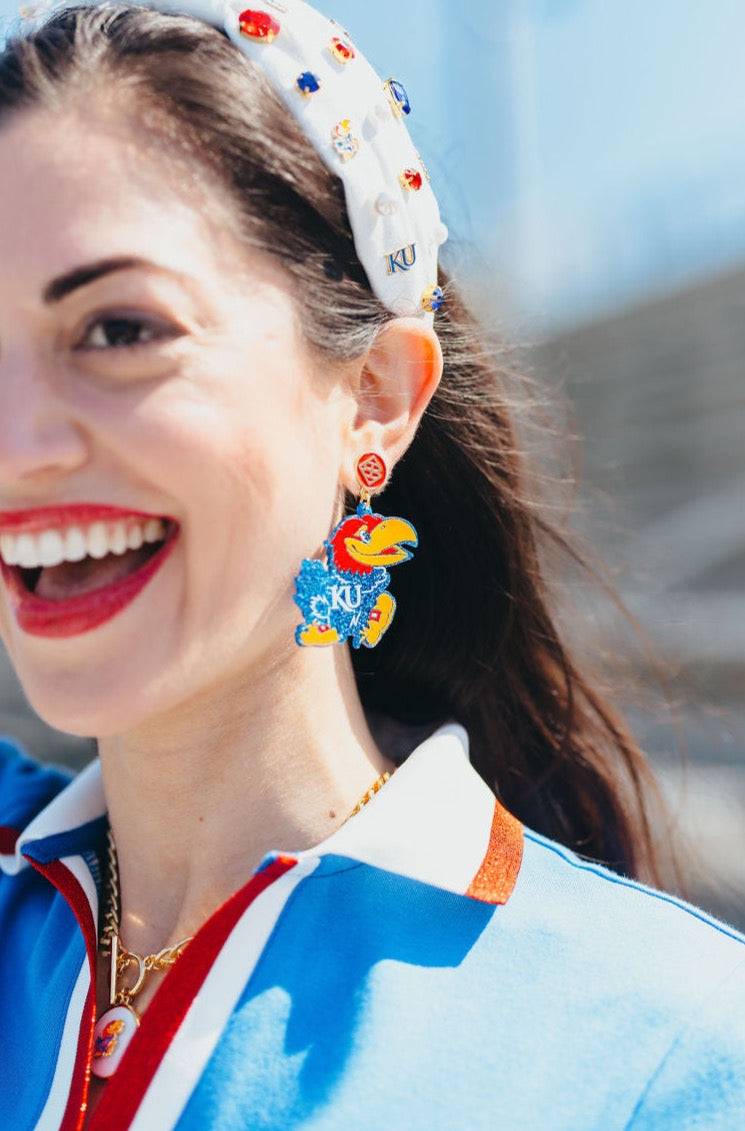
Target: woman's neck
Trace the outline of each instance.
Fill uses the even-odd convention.
[[[225,685],[130,733],[102,739],[99,745],[111,823],[117,845],[121,891],[121,935],[128,948],[147,954],[195,933],[214,910],[247,880],[267,852],[276,849],[300,852],[334,832],[378,775],[391,767],[372,739],[358,698],[349,656],[343,648],[301,655],[298,663]]]

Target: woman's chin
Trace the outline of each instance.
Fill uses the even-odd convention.
[[[156,671],[146,672],[142,656],[123,663],[110,655],[105,661],[70,657],[53,662],[50,657],[29,656],[14,649],[11,653],[11,660],[26,697],[36,714],[48,725],[67,734],[84,737],[100,737],[124,732],[141,723],[147,716],[157,712]]]
[[[111,695],[112,702],[107,702],[106,698],[95,698],[90,689],[77,693],[73,685],[68,685],[66,691],[62,692],[43,686],[37,678],[31,686],[21,680],[24,691],[32,708],[42,721],[54,729],[73,736],[84,738],[99,738],[121,732],[131,727],[133,722],[132,711],[126,711],[120,697]]]

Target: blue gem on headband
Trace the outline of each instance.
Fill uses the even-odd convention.
[[[321,89],[321,81],[314,73],[307,71],[299,75],[296,81],[297,89],[306,97],[310,97]]]
[[[399,120],[411,113],[411,106],[408,94],[402,83],[394,79],[390,79],[384,84],[384,88],[388,96],[394,116]]]

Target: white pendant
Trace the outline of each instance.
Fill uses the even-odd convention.
[[[99,1019],[94,1029],[94,1044],[91,1071],[97,1078],[109,1078],[115,1073],[124,1054],[139,1025],[139,1019],[134,1010],[124,1004],[110,1007]]]

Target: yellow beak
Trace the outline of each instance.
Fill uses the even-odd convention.
[[[345,538],[345,545],[348,553],[356,561],[370,568],[383,567],[400,563],[407,560],[412,556],[411,552],[403,547],[400,543],[407,543],[415,547],[418,543],[417,533],[409,523],[399,518],[386,518],[370,532],[370,540],[366,542],[356,538]]]

